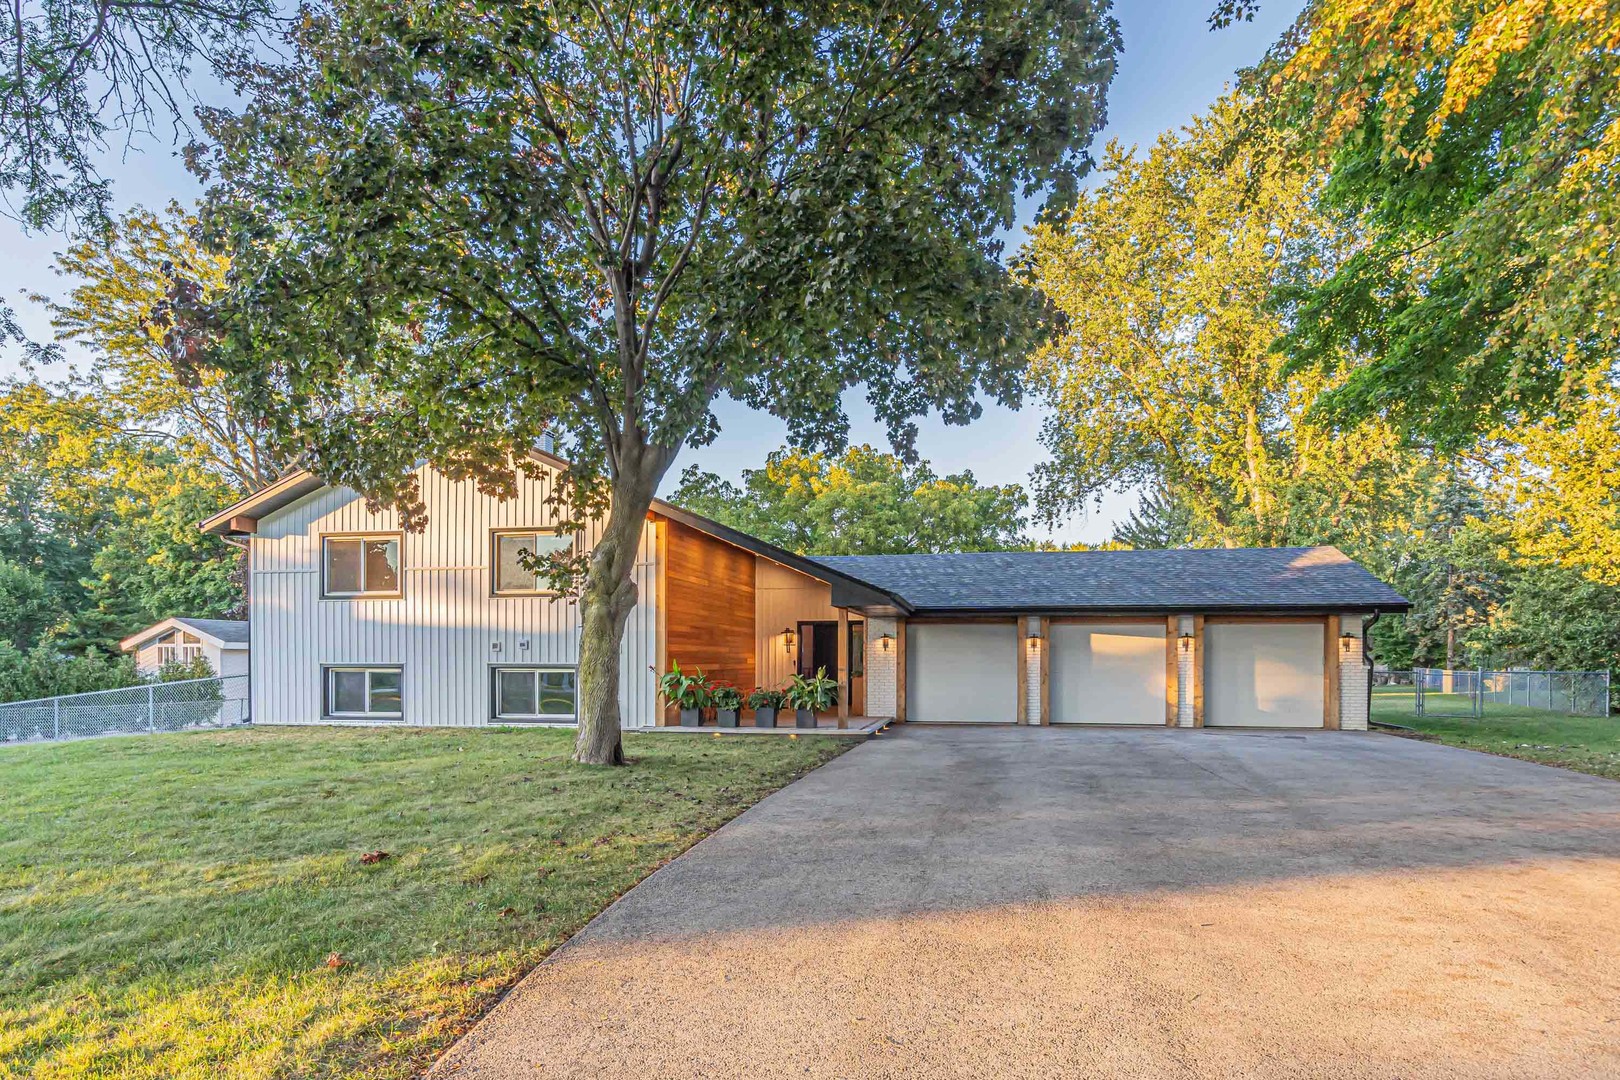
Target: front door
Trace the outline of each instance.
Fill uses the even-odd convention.
[[[828,677],[837,678],[837,622],[800,622],[798,628],[799,648],[797,670],[802,677],[812,677],[820,668],[824,668]]]

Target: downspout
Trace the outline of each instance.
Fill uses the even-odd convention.
[[[1361,638],[1363,656],[1362,661],[1366,671],[1366,688],[1365,701],[1367,730],[1372,730],[1370,715],[1371,714],[1372,682],[1374,663],[1370,642],[1370,632],[1373,626],[1380,620],[1381,612],[1376,608],[1371,619],[1363,623]]]

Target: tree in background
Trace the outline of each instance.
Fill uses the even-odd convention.
[[[91,239],[78,242],[58,257],[57,273],[78,280],[65,302],[49,303],[59,340],[72,340],[93,348],[98,363],[73,388],[97,401],[102,410],[137,419],[146,430],[168,434],[178,455],[222,474],[240,494],[268,485],[284,471],[290,461],[229,393],[221,373],[197,364],[190,342],[171,315],[176,296],[184,292],[188,303],[208,304],[224,290],[230,260],[203,250],[195,238],[196,219],[176,204],[171,204],[163,216],[137,207]]]
[[[796,442],[835,444],[845,436],[840,392],[862,382],[897,446],[910,446],[914,416],[934,409],[956,424],[978,416],[977,393],[1015,402],[1024,355],[1041,329],[1037,299],[1006,276],[996,236],[1013,223],[1017,200],[1044,189],[1061,202],[1076,190],[1119,44],[1117,24],[1099,6],[1078,0],[742,5],[565,0],[539,9],[486,2],[349,0],[306,15],[291,36],[292,61],[243,73],[251,104],[240,114],[211,117],[219,151],[198,165],[216,178],[204,219],[233,263],[233,294],[195,319],[222,332],[215,358],[286,444],[298,446],[316,473],[399,507],[410,528],[423,524],[413,471],[424,460],[501,496],[544,429],[558,432],[574,464],[563,485],[576,513],[603,515],[601,542],[558,583],[581,597],[579,762],[621,762],[618,694],[621,633],[637,598],[631,574],[649,501],[683,444],[704,445],[716,431],[711,405],[719,393],[783,417]]]
[[[740,487],[693,465],[684,470],[673,503],[800,554],[840,555],[1003,550],[1027,546],[1021,535],[1026,498],[1020,486],[980,486],[969,471],[940,478],[925,462],[909,465],[897,456],[862,445],[835,456],[783,447],[769,455],[764,468],[744,471]]]
[[[1303,360],[1350,374],[1322,403],[1339,419],[1386,416],[1409,435],[1453,449],[1466,449],[1476,435],[1496,426],[1535,420],[1596,390],[1588,375],[1598,373],[1612,386],[1620,335],[1620,280],[1613,247],[1620,224],[1620,69],[1620,6],[1604,2],[1312,0],[1258,74],[1275,129],[1293,156],[1330,170],[1323,206],[1358,238],[1354,251],[1303,296],[1287,348]],[[1241,17],[1253,8],[1252,0],[1226,0],[1215,20]]]
[[[1164,134],[1144,158],[1111,143],[1105,154],[1106,181],[1081,197],[1071,216],[1037,225],[1017,262],[1026,281],[1044,291],[1066,318],[1065,331],[1033,354],[1030,385],[1051,410],[1040,436],[1053,458],[1035,469],[1035,502],[1049,518],[1081,507],[1104,491],[1145,485],[1174,500],[1191,518],[1190,536],[1228,545],[1301,543],[1355,537],[1359,546],[1376,543],[1411,502],[1416,462],[1399,448],[1390,429],[1372,421],[1342,432],[1310,421],[1309,410],[1330,384],[1315,371],[1293,372],[1273,345],[1287,325],[1272,301],[1275,291],[1330,273],[1345,240],[1314,212],[1308,175],[1244,127],[1245,101],[1227,97],[1181,134]]]
[[[1126,520],[1115,527],[1111,539],[1120,546],[1135,549],[1164,549],[1197,546],[1203,537],[1192,509],[1175,491],[1162,487],[1153,487],[1139,499],[1139,503]]]
[[[239,551],[196,529],[196,522],[233,498],[236,490],[217,472],[180,459],[166,443],[120,427],[92,397],[70,390],[54,390],[36,382],[0,383],[0,610],[19,613],[0,624],[0,636],[26,654],[44,644],[51,652],[113,649],[119,639],[161,618],[181,614],[207,618],[227,615],[240,607]]]
[[[1581,402],[1570,407],[1558,421],[1544,419],[1500,432],[1489,454],[1494,489],[1500,493],[1497,511],[1511,522],[1516,547],[1525,557],[1545,563],[1572,567],[1601,586],[1620,587],[1620,388],[1603,375],[1593,374]]]

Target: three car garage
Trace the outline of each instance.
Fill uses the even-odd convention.
[[[889,594],[893,607],[862,610],[872,626],[892,625],[899,641],[894,710],[907,721],[932,723],[1326,728],[1365,727],[1368,676],[1363,631],[1371,619],[1408,610],[1407,601],[1334,547],[931,554],[824,557],[812,560]]]

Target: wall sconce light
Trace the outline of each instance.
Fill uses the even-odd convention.
[[[881,650],[885,653],[891,652],[895,639],[894,635],[885,633],[879,637],[878,642]]]
[[[1339,639],[1341,654],[1348,655],[1352,653],[1357,639],[1354,635],[1347,633],[1342,633]]]
[[[1027,639],[1030,650],[1038,651],[1042,640],[1042,637],[1039,631],[1031,631],[1028,635]]]
[[[795,631],[790,627],[785,627],[782,632],[785,652],[790,656],[795,653],[797,641]]]
[[[1190,654],[1193,649],[1195,641],[1195,636],[1191,633],[1182,633],[1178,639],[1180,651],[1184,654]]]

